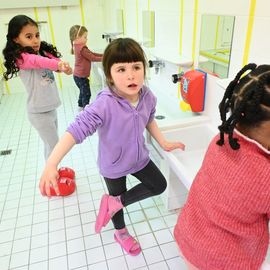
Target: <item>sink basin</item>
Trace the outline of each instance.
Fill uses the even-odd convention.
[[[169,165],[179,179],[184,184],[187,189],[189,189],[195,176],[199,169],[201,165],[208,146],[212,138],[216,135],[218,131],[209,123],[205,123],[176,129],[174,130],[166,131],[163,133],[167,139],[173,141],[177,140],[183,142],[186,146],[185,151],[177,150],[170,152],[163,152],[163,156],[167,161]]]
[[[161,162],[161,169],[167,180],[168,184],[167,190],[163,196],[163,200],[167,209],[169,210],[178,208],[182,206],[186,198],[186,196],[192,184],[193,180],[201,166],[205,154],[208,146],[213,137],[219,132],[210,122],[195,123],[195,124],[180,126],[174,129],[161,131],[167,139],[171,141],[182,141],[186,146],[185,151],[178,150],[178,149],[171,152],[168,152],[161,150],[157,143],[152,139],[153,144],[156,149],[163,158]]]

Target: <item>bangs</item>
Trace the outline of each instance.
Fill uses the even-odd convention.
[[[121,63],[128,62],[126,63],[136,62],[141,61],[139,62],[144,62],[144,57],[143,52],[132,46],[130,46],[126,44],[121,44],[121,42],[114,52],[111,58],[112,62],[115,63]]]
[[[117,63],[121,63],[128,62],[126,63],[137,62],[143,62],[143,60],[140,56],[139,58],[138,55],[130,53],[128,54],[122,51],[118,51],[120,52],[115,53],[114,57],[113,55],[114,61],[112,62]]]
[[[144,70],[144,74],[145,76],[146,62],[146,57],[144,52],[139,43],[134,40],[130,38],[120,38],[113,40],[106,48],[103,55],[102,66],[103,64],[103,69],[106,79],[108,85],[112,87],[111,68],[114,64],[121,63],[127,63],[142,62],[143,64]]]

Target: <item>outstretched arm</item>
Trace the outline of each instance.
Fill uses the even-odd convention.
[[[82,56],[90,61],[94,62],[98,62],[102,61],[103,54],[95,53],[91,51],[86,47],[83,47],[81,50],[81,54]]]
[[[53,186],[55,190],[57,195],[59,195],[59,189],[57,184],[57,180],[59,176],[58,173],[57,168],[60,162],[63,158],[72,148],[76,143],[76,142],[73,136],[68,132],[66,132],[56,145],[53,150],[48,159],[45,166],[44,170],[40,179],[39,187],[40,189],[41,195],[50,197],[51,195],[50,190],[50,186]]]
[[[31,69],[40,69],[44,68],[49,69],[53,71],[58,71],[66,73],[68,75],[72,74],[72,70],[68,62],[61,61],[61,60],[55,57],[51,58],[46,57],[34,54],[24,53],[22,53],[22,59],[17,59],[17,64],[19,68],[24,70]]]
[[[183,143],[179,142],[173,142],[167,141],[161,132],[155,120],[152,120],[146,127],[149,132],[153,138],[157,141],[164,151],[171,151],[178,148],[182,150],[186,149],[185,148],[185,146]]]
[[[56,58],[53,59],[46,57],[34,54],[26,53],[22,53],[21,55],[22,59],[18,59],[17,62],[18,67],[21,69],[27,70],[28,69],[40,69],[45,68],[55,71],[59,70],[58,69],[58,62],[60,62],[60,59],[56,59]]]

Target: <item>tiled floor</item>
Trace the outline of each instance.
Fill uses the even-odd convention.
[[[98,270],[153,269],[166,270],[164,269],[180,270],[186,270],[182,259],[179,255],[172,233],[177,217],[177,213],[166,211],[160,197],[150,198],[127,207],[125,211],[125,216],[130,232],[136,236],[142,247],[142,253],[138,256],[134,257],[127,255],[113,239],[113,230],[111,222],[101,234],[95,234],[94,225],[101,195],[105,192],[105,186],[102,178],[99,174],[96,163],[97,136],[95,135],[85,140],[84,144],[75,146],[61,164],[74,168],[76,172],[77,191],[69,197],[48,199],[40,195],[38,187],[39,178],[44,165],[43,154],[43,147],[35,131],[29,124],[26,113],[25,104],[26,94],[14,94],[9,96],[5,95],[1,100],[0,109],[0,150],[12,149],[11,155],[0,155],[0,269],[32,270],[36,269],[40,270],[91,269]],[[77,88],[71,83],[61,93],[63,104],[58,110],[60,130],[59,135],[63,133],[69,122],[73,120],[76,113]],[[134,185],[137,180],[129,177],[129,186]],[[158,157],[152,152],[152,157],[158,164]]]

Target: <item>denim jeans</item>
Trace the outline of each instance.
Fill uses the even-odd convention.
[[[87,104],[88,106],[91,96],[91,92],[90,88],[89,79],[87,78],[83,78],[75,76],[73,76],[75,82],[80,91],[78,101],[78,106],[84,108]]]

